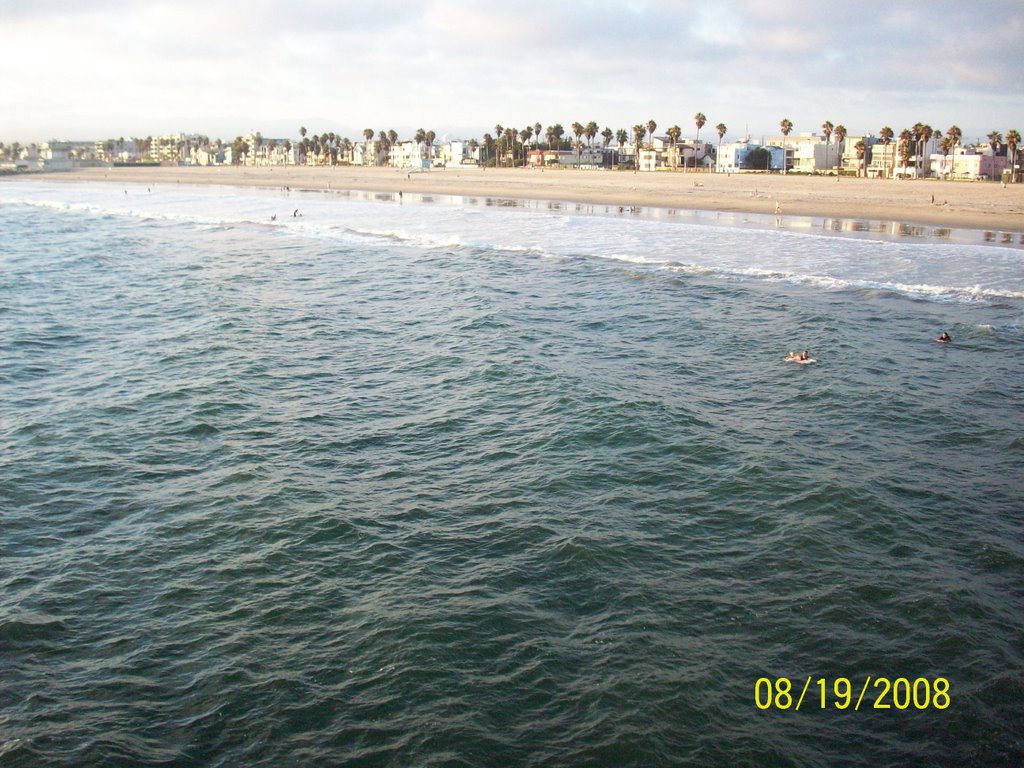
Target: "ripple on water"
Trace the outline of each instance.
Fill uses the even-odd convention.
[[[0,458],[0,661],[5,669],[0,762],[11,765],[550,764],[835,765],[863,757],[884,764],[1012,765],[1024,761],[1018,621],[1024,606],[1020,514],[1022,341],[1017,302],[912,300],[897,290],[801,279],[800,259],[825,268],[933,270],[933,281],[947,286],[959,267],[924,244],[889,253],[884,246],[722,227],[692,230],[694,266],[665,270],[662,250],[683,230],[662,222],[504,207],[478,210],[302,196],[303,222],[257,227],[282,200],[271,193],[164,192],[180,218],[106,211],[102,189],[78,185],[94,209],[0,208],[9,247],[0,284],[2,331]],[[947,712],[760,713],[751,698],[758,677],[867,677],[948,677],[955,704]],[[787,367],[783,355],[810,347],[819,364]],[[948,350],[932,342],[936,327],[951,327],[958,342]],[[999,260],[972,250],[970,258],[993,274]],[[634,254],[654,250],[627,267],[610,251]],[[750,272],[758,252],[777,261]]]

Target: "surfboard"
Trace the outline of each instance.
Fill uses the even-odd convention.
[[[816,359],[812,358],[804,359],[794,358],[790,358],[788,357],[783,359],[788,362],[792,362],[805,365],[815,363]]]

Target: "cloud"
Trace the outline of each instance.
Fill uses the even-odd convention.
[[[278,0],[254,0],[242,6],[220,0],[69,2],[0,0],[5,32],[0,71],[12,102],[32,106],[0,116],[0,138],[180,130],[243,132],[256,120],[299,122],[319,119],[338,127],[442,125],[478,133],[498,120],[549,123],[594,119],[615,129],[655,115],[659,123],[687,126],[698,109],[712,119],[774,127],[785,113],[804,131],[844,111],[867,130],[877,122],[899,123],[915,109],[944,121],[1007,123],[1014,117],[1011,95],[1019,95],[1020,42],[1024,35],[1015,0],[981,0],[970,5],[947,0],[921,4],[722,0],[712,5],[663,1],[621,3],[596,0],[519,7],[481,1],[404,3],[310,0],[298,6]]]

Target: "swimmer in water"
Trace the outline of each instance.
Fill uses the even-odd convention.
[[[942,331],[940,335],[936,340],[937,341],[943,343],[951,342],[953,340],[950,336],[946,331]]]

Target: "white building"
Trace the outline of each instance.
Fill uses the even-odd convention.
[[[717,171],[727,173],[749,171],[772,171],[783,170],[784,154],[782,147],[762,144],[747,140],[738,142],[724,143],[720,146],[717,159]],[[758,149],[764,149],[768,154],[767,167],[762,166],[750,156]]]
[[[1006,157],[993,154],[990,146],[981,149],[958,146],[949,155],[944,156],[940,153],[930,154],[929,167],[933,176],[954,179],[993,179],[1001,177],[1003,171],[1006,166]]]
[[[478,167],[480,159],[480,151],[478,146],[475,151],[470,147],[470,143],[462,140],[451,140],[440,144],[435,157],[434,164],[446,167],[464,167],[469,166]]]
[[[410,140],[395,143],[390,148],[388,159],[388,164],[397,168],[422,169],[430,167],[430,152],[425,142],[418,142]]]

